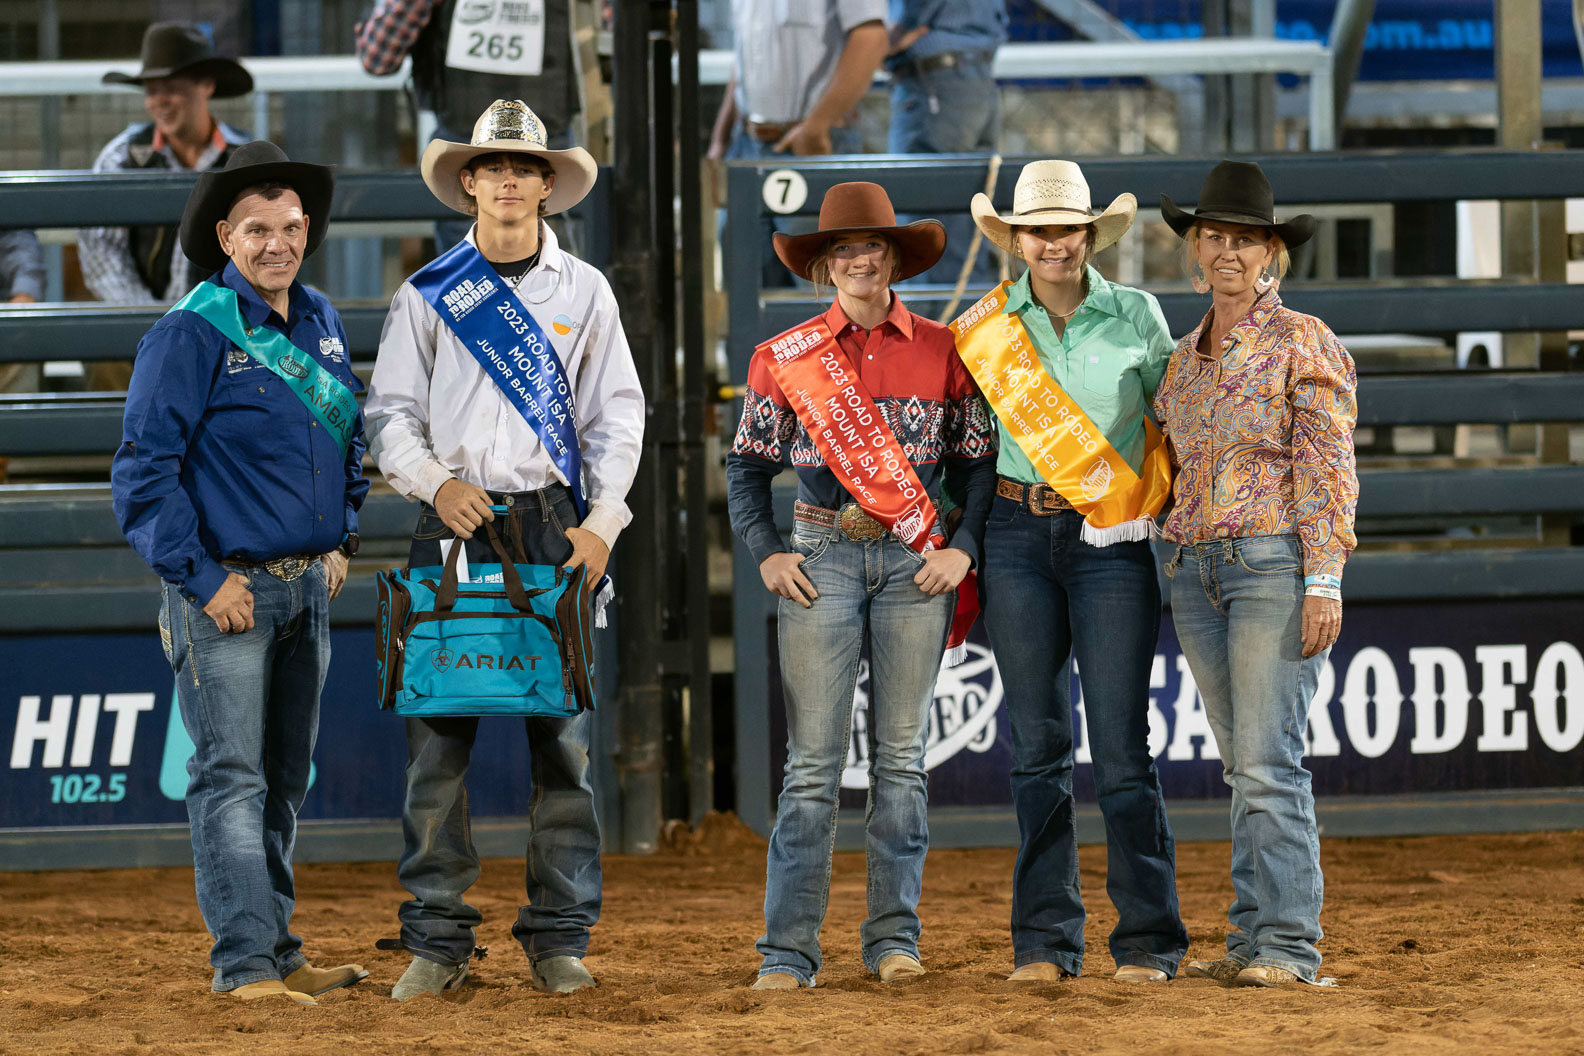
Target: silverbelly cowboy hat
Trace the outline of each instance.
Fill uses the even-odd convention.
[[[822,198],[818,231],[796,236],[777,231],[773,236],[773,248],[781,262],[796,275],[814,281],[808,270],[814,259],[833,237],[841,234],[871,231],[884,235],[895,244],[898,254],[897,272],[890,281],[901,281],[926,271],[940,259],[946,244],[945,228],[937,219],[923,219],[899,226],[888,193],[878,184],[860,181],[834,184]]]
[[[501,152],[523,153],[543,158],[555,172],[555,184],[545,202],[545,216],[569,210],[585,197],[596,181],[597,167],[591,155],[582,148],[548,149],[544,124],[522,100],[497,100],[477,119],[469,143],[460,143],[435,139],[430,142],[422,157],[421,172],[426,185],[441,202],[458,212],[471,214],[472,199],[462,188],[459,175],[464,165],[479,155]]]
[[[184,254],[207,274],[224,269],[228,259],[220,247],[216,228],[219,221],[226,218],[237,195],[249,186],[273,181],[289,184],[301,200],[303,213],[309,220],[304,259],[312,255],[323,241],[327,232],[335,177],[328,166],[290,161],[280,147],[268,141],[258,140],[234,148],[224,169],[204,171],[198,178],[186,204],[180,224],[180,243]]]
[[[1311,214],[1301,214],[1282,222],[1274,216],[1273,192],[1267,177],[1256,163],[1225,160],[1216,165],[1204,181],[1195,211],[1191,213],[1181,208],[1167,195],[1161,194],[1162,219],[1181,237],[1185,237],[1194,224],[1201,221],[1217,221],[1273,229],[1289,250],[1305,242],[1316,232],[1316,220]]]
[[[214,98],[229,98],[247,94],[253,87],[252,76],[236,60],[217,55],[209,36],[195,24],[183,22],[159,22],[150,25],[144,33],[141,50],[141,69],[133,74],[112,71],[103,75],[101,84],[140,86],[146,81],[180,75],[195,78],[211,78],[215,85]]]

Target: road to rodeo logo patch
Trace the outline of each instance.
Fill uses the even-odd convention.
[[[996,737],[996,716],[1005,692],[990,649],[971,640],[966,644],[967,660],[954,667],[941,666],[928,715],[929,728],[924,763],[926,770],[932,770],[964,750],[982,754],[994,745]],[[855,696],[853,721],[842,784],[844,788],[861,790],[869,788],[868,712],[870,667],[867,660],[861,664]]]

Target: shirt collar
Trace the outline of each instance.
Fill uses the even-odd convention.
[[[219,152],[223,152],[228,144],[221,122],[211,117],[212,129],[210,140],[210,147]],[[151,146],[154,151],[162,151],[166,148],[168,141],[161,130],[156,126]]]
[[[1232,340],[1232,347],[1241,342],[1253,344],[1274,315],[1282,308],[1282,302],[1278,292],[1274,289],[1259,296],[1247,314],[1227,334]],[[1183,344],[1192,349],[1197,349],[1201,335],[1213,318],[1214,309],[1213,304],[1195,329],[1183,339]]]
[[[905,306],[901,297],[892,289],[891,294],[892,299],[889,311],[881,325],[890,324],[904,340],[911,340],[913,336],[913,325],[912,314]],[[837,334],[854,324],[841,307],[839,299],[835,299],[823,317],[833,334]]]
[[[558,239],[551,227],[541,217],[538,223],[542,249],[537,267],[544,267],[557,272],[563,272],[565,268],[564,253],[560,248]],[[475,221],[464,238],[477,249],[477,222]]]
[[[218,277],[219,284],[233,290],[237,295],[242,316],[249,327],[256,328],[266,322],[273,310],[262,298],[247,279],[243,277],[233,261],[229,261]],[[294,280],[288,291],[288,309],[295,316],[300,316],[305,306],[303,302],[304,287],[300,280]]]
[[[1112,316],[1119,315],[1113,284],[1106,280],[1092,265],[1087,267],[1089,290],[1084,305]],[[1021,312],[1035,305],[1030,282],[1030,273],[1026,271],[1011,287],[1003,311],[1009,314]]]

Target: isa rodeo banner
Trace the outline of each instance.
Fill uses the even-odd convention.
[[[1309,713],[1307,762],[1317,794],[1381,794],[1584,786],[1584,621],[1577,601],[1519,603],[1359,604],[1346,608],[1341,639],[1331,652]],[[969,660],[942,671],[936,686],[926,756],[932,806],[1009,804],[1010,729],[1000,672],[980,628],[968,641]],[[1203,800],[1228,795],[1205,710],[1167,614],[1153,662],[1149,706],[1150,745],[1168,797]],[[859,674],[843,801],[860,804],[868,783],[867,662]],[[1075,795],[1094,800],[1080,688],[1074,673],[1071,692],[1075,705]],[[785,760],[783,710],[777,678],[772,678],[773,758],[777,774]]]

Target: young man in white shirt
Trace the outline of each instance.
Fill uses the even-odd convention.
[[[561,250],[542,217],[571,208],[593,185],[597,168],[583,149],[548,150],[540,120],[521,101],[498,100],[479,119],[468,144],[434,140],[423,157],[423,179],[441,201],[478,219],[468,237],[401,285],[388,315],[364,413],[371,451],[386,479],[401,493],[424,504],[410,548],[411,566],[440,564],[442,539],[461,539],[470,561],[496,561],[479,527],[491,520],[521,561],[586,568],[588,584],[600,582],[617,536],[632,518],[624,499],[637,471],[645,402],[611,288],[600,271]],[[402,944],[415,958],[392,992],[397,999],[458,988],[466,976],[481,915],[463,897],[480,872],[467,824],[465,778],[478,718],[405,719],[409,751],[400,880],[413,896],[400,910]],[[527,863],[528,900],[512,929],[530,958],[534,986],[562,994],[595,983],[581,961],[601,904],[600,839],[589,775],[590,714],[570,718],[526,717],[533,783]],[[497,519],[491,504],[511,511]]]

